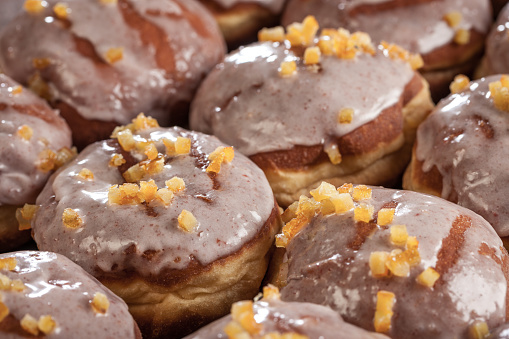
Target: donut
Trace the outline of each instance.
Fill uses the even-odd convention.
[[[486,41],[486,47],[485,54],[480,65],[476,71],[476,78],[480,78],[484,76],[492,75],[496,74],[509,73],[509,59],[508,55],[509,51],[509,5],[503,9],[498,17],[497,21],[490,32]]]
[[[5,252],[13,249],[30,239],[30,231],[26,230],[20,231],[15,211],[27,204],[33,204],[53,170],[64,162],[67,158],[72,157],[74,153],[70,150],[71,144],[71,133],[65,121],[40,98],[5,75],[0,74],[0,218],[0,252]],[[23,216],[29,215],[29,209],[25,209],[18,212],[18,217],[23,225]]]
[[[39,208],[31,222],[34,239],[41,250],[49,250],[65,255],[97,278],[115,293],[125,300],[145,337],[179,338],[228,313],[230,306],[235,301],[252,298],[257,294],[267,267],[271,246],[280,227],[279,211],[269,185],[260,169],[248,159],[220,142],[216,138],[178,128],[160,128],[154,119],[140,115],[131,124],[115,130],[116,138],[92,144],[80,153],[78,157],[52,177],[36,201]]]
[[[436,195],[470,209],[484,217],[495,229],[501,238],[509,236],[509,211],[504,203],[507,194],[506,183],[509,178],[504,166],[505,152],[505,145],[509,143],[506,132],[509,125],[509,101],[503,92],[509,88],[509,77],[497,75],[471,82],[465,77],[459,77],[451,86],[453,93],[441,102],[419,128],[417,134],[416,145],[413,151],[412,160],[404,176],[403,187],[410,190]]]
[[[472,72],[483,49],[484,40],[492,21],[491,5],[489,0],[314,0],[290,0],[284,12],[282,21],[285,26],[302,19],[307,15],[313,15],[326,27],[344,27],[350,30],[361,30],[371,35],[374,41],[386,41],[397,44],[413,53],[420,53],[425,61],[421,72],[429,83],[432,96],[436,102],[448,94],[448,86],[456,74]]]
[[[147,0],[143,1],[121,0],[46,0],[27,0],[23,14],[4,28],[0,36],[0,67],[15,80],[29,87],[59,110],[72,129],[74,143],[80,150],[93,141],[108,139],[115,126],[127,124],[141,112],[149,112],[165,125],[186,124],[189,104],[199,83],[208,71],[224,57],[224,41],[213,17],[196,0]]]
[[[369,184],[386,184],[397,180],[409,160],[415,129],[433,107],[426,82],[413,70],[422,60],[394,45],[373,46],[366,34],[359,32],[351,34],[345,30],[325,29],[320,37],[314,37],[319,25],[313,17],[309,17],[286,33],[281,26],[260,31],[260,40],[279,40],[278,42],[263,41],[247,46],[229,54],[209,75],[201,85],[191,106],[190,125],[192,129],[214,135],[250,158],[263,169],[280,204],[287,206],[325,179],[339,184],[350,181]]]
[[[255,41],[257,32],[264,27],[269,27],[277,24],[286,0],[200,0],[215,17],[224,36],[226,41],[231,48],[238,46],[243,43]]]
[[[237,335],[243,338],[261,338],[265,335],[270,338],[301,339],[339,339],[343,338],[372,339],[388,339],[389,337],[381,334],[370,332],[344,322],[342,318],[330,308],[311,303],[289,302],[281,301],[278,290],[273,286],[265,286],[264,290],[263,299],[255,301],[241,301],[233,304],[230,315],[226,316],[188,336],[184,339],[206,339],[233,338]]]
[[[0,335],[5,338],[111,338],[141,339],[141,334],[125,303],[118,297],[78,266],[64,256],[49,252],[27,251],[0,254],[1,301],[0,306]]]
[[[311,192],[312,198],[304,198],[289,207],[282,216],[286,223],[276,240],[279,252],[270,280],[281,288],[281,300],[288,302],[309,302],[331,307],[347,322],[370,331],[384,333],[393,338],[483,338],[487,331],[505,323],[509,314],[508,301],[509,256],[493,227],[480,216],[467,209],[439,198],[414,192],[347,184],[337,187],[325,182]],[[470,337],[469,332],[483,334]]]

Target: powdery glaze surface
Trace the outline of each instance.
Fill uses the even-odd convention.
[[[507,283],[500,265],[489,255],[480,254],[481,248],[491,251],[498,261],[503,260],[507,270],[507,254],[499,237],[486,221],[471,211],[438,198],[412,192],[373,188],[373,198],[365,202],[373,205],[375,213],[387,203],[397,203],[394,219],[390,225],[404,224],[409,235],[418,237],[421,262],[410,270],[410,277],[373,278],[368,265],[370,254],[375,251],[391,251],[399,247],[390,243],[390,231],[372,224],[354,223],[353,210],[342,215],[317,216],[292,240],[287,248],[289,268],[288,285],[281,290],[282,299],[286,301],[312,302],[332,307],[348,322],[372,331],[376,302],[376,295],[379,290],[392,291],[396,297],[389,335],[393,338],[467,338],[467,327],[475,320],[486,321],[491,329],[505,322]],[[441,276],[432,289],[419,285],[414,279],[427,267],[435,267]],[[459,217],[465,220],[471,219],[471,226],[463,229],[455,222]],[[369,224],[375,232],[370,232]]]
[[[169,109],[179,102],[189,102],[202,78],[224,56],[224,43],[213,17],[199,4],[193,0],[120,0],[118,5],[105,5],[96,0],[73,0],[63,1],[71,11],[68,17],[71,26],[66,30],[64,23],[53,16],[52,8],[59,0],[48,0],[48,6],[43,13],[32,15],[25,13],[5,29],[0,38],[0,66],[7,74],[25,84],[35,71],[32,62],[32,58],[49,58],[53,64],[41,72],[42,77],[49,82],[55,100],[61,100],[74,107],[84,118],[127,123],[139,113],[148,111],[162,123],[167,122],[171,113]],[[156,44],[148,45],[142,41],[139,31],[129,25],[125,17],[130,8],[140,17],[135,21],[152,31],[145,31]],[[123,47],[123,59],[113,64],[108,64],[104,57],[109,49]],[[91,44],[90,49],[93,57],[87,57],[79,53],[75,47],[75,38],[83,39]],[[165,53],[162,60],[156,60],[156,52]]]
[[[506,187],[509,180],[506,161],[508,155],[506,150],[509,144],[509,137],[507,133],[509,126],[509,114],[494,107],[488,87],[490,82],[499,80],[501,76],[492,76],[471,83],[470,88],[460,93],[451,95],[442,101],[418,129],[416,156],[418,160],[423,162],[423,171],[427,172],[435,165],[443,178],[442,197],[451,200],[478,213],[491,223],[501,237],[509,235],[509,210]]]
[[[37,195],[47,180],[51,172],[43,172],[36,168],[39,153],[48,148],[56,151],[63,147],[71,147],[70,131],[66,123],[41,99],[27,89],[23,89],[20,94],[12,94],[12,89],[20,85],[4,75],[0,73],[0,205],[21,205],[25,203],[34,203]],[[34,135],[27,141],[17,135],[18,128],[24,125],[31,127]],[[23,112],[29,109],[34,111],[38,116],[30,115]],[[48,146],[44,145],[44,140],[48,141]]]
[[[347,134],[362,125],[378,117],[381,112],[399,101],[405,87],[415,74],[405,62],[391,60],[378,51],[375,56],[361,54],[351,60],[322,56],[321,69],[318,73],[307,70],[302,64],[297,73],[290,77],[282,78],[277,71],[282,61],[296,59],[295,54],[278,43],[257,43],[240,49],[227,56],[224,62],[218,65],[202,84],[193,102],[190,123],[192,129],[215,135],[224,142],[234,145],[239,151],[248,156],[264,152],[289,149],[296,145],[318,145]],[[338,112],[344,108],[351,108],[355,110],[353,121],[349,124],[341,124],[337,122]]]
[[[509,339],[509,323],[506,323],[492,331],[488,339]]]
[[[2,0],[0,3],[0,29],[16,16],[21,10],[22,9],[23,1],[21,0]]]
[[[212,0],[225,8],[230,8],[240,3],[254,3],[259,5],[268,9],[272,12],[276,14],[280,13],[284,5],[285,0]]]
[[[319,305],[309,303],[285,302],[274,300],[270,301],[262,300],[254,303],[253,307],[255,320],[263,325],[263,329],[259,334],[260,336],[273,332],[278,332],[282,333],[291,332],[295,332],[309,337],[309,339],[339,339],[344,338],[373,339],[380,339],[389,338],[384,335],[369,332],[344,322],[338,314],[329,308]],[[232,319],[231,314],[217,321],[188,336],[184,339],[203,339],[228,338],[223,329]]]
[[[3,301],[9,308],[11,314],[19,321],[28,313],[37,319],[43,315],[51,315],[57,324],[57,328],[44,338],[135,338],[135,323],[128,311],[127,305],[118,297],[79,267],[64,256],[48,252],[24,251],[2,254],[0,258],[14,257],[18,260],[15,271],[2,270],[1,273],[12,279],[21,279],[26,287],[25,292],[2,291]],[[96,314],[89,303],[97,292],[103,293],[108,298],[110,305],[106,314],[102,315]],[[26,338],[22,336],[12,333],[1,333],[2,338]]]
[[[490,74],[509,73],[509,5],[506,5],[500,14],[495,25],[489,35],[486,44],[486,50],[485,61],[487,70]]]
[[[219,146],[224,145],[215,138],[177,128],[169,129],[154,129],[142,132],[140,136],[153,138],[160,153],[165,154],[162,138],[173,140],[180,135],[191,138],[193,151],[197,156],[185,155],[167,159],[164,171],[152,177],[159,188],[165,187],[165,181],[177,176],[184,179],[187,188],[184,192],[176,193],[171,205],[166,208],[155,203],[152,210],[142,205],[108,205],[108,189],[113,185],[125,182],[117,168],[107,166],[111,156],[118,151],[106,142],[98,142],[88,147],[70,164],[53,177],[38,198],[37,204],[42,205],[33,224],[34,237],[40,249],[63,253],[91,273],[95,272],[96,267],[107,273],[133,269],[144,276],[158,273],[164,268],[184,269],[189,264],[191,255],[204,265],[235,252],[260,231],[274,208],[274,198],[270,187],[261,170],[249,160],[237,152],[232,163],[223,165],[215,180],[221,187],[213,189],[214,182],[205,171],[205,167],[197,167],[197,160],[204,159]],[[190,211],[200,223],[195,233],[188,233],[178,228],[177,218],[183,209]],[[85,224],[77,230],[67,229],[62,223],[62,214],[65,208],[72,208],[78,211]],[[76,177],[82,168],[89,168],[94,174],[94,181],[85,182]],[[126,257],[123,251],[132,252],[132,245],[136,246],[136,252]],[[157,252],[149,262],[144,253],[152,254]]]
[[[491,23],[491,5],[489,0],[433,0],[425,3],[415,4],[415,0],[393,1],[394,6],[385,10],[371,9],[374,13],[367,14],[361,13],[350,14],[361,6],[368,9],[370,4],[376,5],[380,2],[384,4],[390,1],[324,0],[290,0],[285,10],[283,21],[285,25],[294,22],[300,22],[307,14],[314,15],[323,27],[344,27],[352,31],[360,30],[369,33],[374,41],[379,41],[383,40],[395,43],[415,53],[426,54],[451,42],[455,34],[455,29],[449,27],[443,19],[444,15],[453,11],[461,12],[463,18],[458,28],[473,29],[481,33],[485,33],[489,30]]]

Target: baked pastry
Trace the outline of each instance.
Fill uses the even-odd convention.
[[[476,72],[476,78],[496,74],[509,73],[509,7],[509,5],[504,7],[504,8],[498,17],[497,21],[490,32],[486,41],[486,47],[485,54],[479,67]]]
[[[340,314],[345,321],[368,330],[386,333],[392,338],[469,338],[468,333],[495,328],[506,321],[508,313],[508,282],[509,256],[496,232],[482,217],[467,209],[439,198],[414,192],[346,185],[338,188],[323,182],[319,187],[311,192],[313,198],[301,200],[290,207],[282,217],[286,223],[276,241],[282,252],[276,261],[271,280],[281,287],[281,300],[286,301],[310,302],[329,306]]]
[[[38,211],[32,221],[34,238],[40,250],[50,250],[67,256],[97,278],[127,302],[145,337],[178,338],[227,313],[233,302],[254,297],[258,292],[268,264],[270,248],[280,227],[279,211],[272,192],[261,170],[241,154],[234,154],[232,147],[226,147],[215,138],[175,127],[170,129],[158,128],[155,120],[140,115],[132,124],[115,131],[116,138],[93,144],[80,153],[76,159],[53,176],[37,199]]]
[[[285,26],[295,21],[301,21],[306,15],[313,14],[324,27],[344,27],[350,30],[359,30],[367,32],[375,42],[386,41],[397,44],[413,53],[420,53],[424,60],[424,66],[420,71],[429,83],[432,96],[436,102],[448,94],[448,86],[456,74],[472,72],[483,49],[484,40],[492,22],[492,14],[490,0],[377,0],[373,1],[359,0],[290,0],[285,10],[282,21]]]
[[[504,201],[507,195],[506,184],[509,179],[504,164],[506,146],[509,142],[506,136],[509,125],[509,99],[506,93],[509,88],[509,77],[497,75],[481,79],[470,83],[466,77],[458,77],[456,82],[452,84],[453,94],[442,101],[418,129],[416,145],[413,151],[412,161],[405,174],[403,188],[439,196],[470,209],[484,217],[495,229],[501,237],[509,236],[509,211]]]
[[[0,337],[5,338],[105,338],[122,338],[141,339],[141,334],[125,303],[91,276],[64,256],[48,252],[22,251],[0,255],[1,300],[0,305]]]
[[[16,217],[16,209],[22,207],[25,203],[33,204],[53,170],[75,154],[70,150],[71,144],[71,133],[65,121],[42,100],[34,94],[3,74],[0,74],[0,218],[0,252],[5,252],[13,249],[30,239],[30,231],[18,231],[19,226]],[[22,218],[20,213],[18,217]]]
[[[289,302],[281,302],[277,288],[268,285],[264,290],[263,299],[254,302],[248,301],[241,301],[234,304],[231,309],[231,315],[226,316],[190,335],[184,339],[203,339],[236,338],[235,335],[244,338],[262,338],[265,334],[269,338],[274,338],[297,339],[348,339],[352,338],[363,339],[388,339],[386,335],[370,332],[344,322],[340,316],[330,308],[311,303]]]
[[[87,0],[27,0],[24,13],[0,33],[0,67],[15,80],[29,87],[50,102],[53,107],[58,108],[72,129],[74,143],[80,150],[91,142],[108,138],[115,126],[128,123],[141,112],[149,112],[165,125],[187,123],[188,105],[199,83],[209,70],[223,58],[225,49],[223,38],[213,17],[195,0],[148,0],[142,1],[120,0],[109,1]]]
[[[228,45],[232,48],[243,43],[249,43],[256,40],[256,35],[259,30],[264,27],[270,27],[278,23],[281,12],[286,0],[200,0],[211,12],[216,19]]]
[[[212,134],[249,157],[264,170],[279,203],[287,206],[325,179],[338,184],[350,181],[371,184],[386,184],[396,180],[408,162],[416,128],[433,106],[429,96],[428,85],[410,65],[419,66],[419,58],[393,45],[373,46],[365,33],[351,33],[341,30],[325,29],[320,37],[315,37],[319,24],[309,16],[299,28],[290,29],[286,34],[281,27],[260,31],[260,40],[278,40],[279,42],[265,41],[246,46],[228,55],[202,83],[192,104],[190,123],[192,129]]]

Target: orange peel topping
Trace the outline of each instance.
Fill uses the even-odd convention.
[[[153,160],[157,158],[158,154],[158,151],[154,143],[149,143],[145,148],[144,152],[147,157],[149,160]]]
[[[280,294],[279,289],[275,286],[270,284],[268,285],[263,287],[263,299],[266,300],[280,300]]]
[[[46,58],[33,58],[32,61],[33,67],[39,70],[42,70],[46,68],[51,65],[51,63],[50,59]]]
[[[58,19],[67,19],[68,16],[70,12],[70,10],[67,4],[63,3],[57,3],[53,8],[53,10]]]
[[[37,319],[36,319],[29,314],[25,314],[25,315],[20,322],[20,324],[23,330],[35,336],[38,336],[39,332]]]
[[[70,208],[66,208],[63,213],[62,216],[62,221],[65,227],[72,229],[76,229],[82,226],[83,222],[83,221],[76,210]]]
[[[316,189],[310,191],[311,196],[318,202],[329,198],[333,195],[337,193],[336,187],[335,186],[331,184],[326,182],[322,182]]]
[[[341,124],[348,124],[352,122],[354,114],[354,110],[351,108],[344,108],[340,110],[338,114],[338,122]]]
[[[57,151],[57,154],[55,162],[55,169],[62,167],[64,165],[69,162],[77,156],[77,151],[76,147],[72,147],[70,150],[68,147],[64,147]]]
[[[329,159],[333,165],[337,165],[341,163],[342,161],[342,156],[339,150],[339,148],[337,144],[329,144],[324,147],[324,152],[328,155]]]
[[[421,68],[424,64],[422,57],[418,54],[413,54],[409,52],[403,48],[395,44],[390,44],[385,41],[381,41],[381,45],[383,53],[388,56],[392,59],[395,60],[399,59],[409,63],[411,68],[415,70]]]
[[[283,42],[285,38],[285,31],[283,27],[281,26],[276,26],[278,27],[269,28],[265,28],[261,29],[258,33],[258,40],[261,42],[267,41],[278,42]]]
[[[489,84],[489,88],[494,105],[498,109],[509,113],[509,75],[502,75],[499,81],[492,82]]]
[[[162,189],[158,189],[158,190],[155,197],[156,200],[161,202],[166,207],[170,205],[174,197],[174,193],[170,190],[166,188],[160,188]]]
[[[368,200],[372,198],[372,189],[364,185],[359,185],[355,187],[354,186],[352,194],[352,198],[356,201]]]
[[[362,204],[360,205],[355,207],[354,210],[354,220],[357,222],[367,222],[365,223],[371,222],[369,221],[373,219],[374,208],[372,205]]]
[[[0,322],[2,322],[10,313],[10,311],[8,307],[2,302],[0,302]]]
[[[93,298],[90,303],[92,308],[95,313],[100,314],[106,314],[109,308],[110,303],[106,295],[100,292],[96,292]]]
[[[37,205],[25,204],[22,208],[18,208],[16,211],[16,218],[19,224],[19,231],[31,229],[31,225],[30,223],[33,218],[40,207]]]
[[[470,37],[471,35],[469,30],[463,29],[458,29],[454,37],[454,42],[459,45],[464,45],[469,43],[470,41]]]
[[[290,61],[285,61],[281,62],[279,69],[278,69],[280,76],[285,77],[289,77],[293,75],[297,72],[297,66],[296,61],[292,60]]]
[[[30,127],[26,125],[23,125],[19,127],[16,133],[18,137],[22,138],[23,140],[28,141],[32,138],[33,134],[33,129]]]
[[[377,224],[381,226],[385,226],[393,222],[393,220],[395,213],[395,208],[383,208],[379,210],[377,218]]]
[[[109,64],[113,64],[122,60],[123,58],[123,50],[125,50],[121,47],[119,47],[109,48],[105,55],[105,59]]]
[[[94,175],[93,172],[86,168],[82,168],[78,174],[78,175],[81,179],[90,181],[94,179]]]
[[[178,222],[179,228],[187,232],[191,233],[195,231],[199,225],[198,221],[197,220],[192,213],[184,209],[180,214],[178,217]]]
[[[251,301],[240,301],[233,304],[231,308],[231,312],[232,320],[240,324],[242,328],[250,334],[255,334],[259,333],[262,329],[262,325],[257,323],[254,317],[253,302]]]
[[[427,287],[432,288],[437,280],[440,278],[440,274],[434,269],[431,267],[429,267],[417,276],[416,281],[420,284]]]
[[[221,164],[226,163],[230,163],[234,158],[234,151],[233,147],[226,147],[220,146],[214,150],[207,158],[211,161],[205,171],[210,172],[219,173],[221,168]]]
[[[57,325],[54,319],[49,315],[42,315],[44,316],[40,316],[38,323],[38,329],[42,332],[47,335],[53,332]]]
[[[452,11],[452,12],[447,13],[443,18],[446,22],[451,28],[455,28],[459,25],[462,20],[463,17],[461,12],[456,11]]]
[[[398,246],[402,246],[406,245],[408,237],[408,233],[406,227],[406,225],[394,225],[390,227],[390,239],[392,243]]]
[[[460,74],[456,75],[454,79],[449,86],[451,93],[456,94],[468,88],[469,86],[470,80],[467,76]]]
[[[109,162],[109,166],[116,167],[118,167],[126,163],[126,161],[123,156],[122,154],[115,154],[117,153],[113,154]]]
[[[469,328],[469,332],[468,330],[471,339],[483,339],[488,337],[490,333],[488,325],[485,321],[475,321]]]
[[[370,255],[369,261],[369,265],[372,276],[377,278],[386,277],[389,275],[389,270],[387,266],[386,267],[386,263],[389,259],[390,255],[390,253],[386,252],[372,252]]]
[[[15,257],[10,257],[6,258],[0,259],[0,270],[7,270],[11,271],[15,270],[15,269],[17,265],[17,261]]]
[[[166,147],[166,151],[167,155],[171,156],[175,156],[189,154],[191,150],[191,141],[189,138],[181,137],[177,137],[176,141],[174,141],[167,139],[163,139],[163,142]]]
[[[391,327],[391,322],[393,314],[393,307],[396,300],[395,294],[391,292],[387,291],[379,291],[377,294],[376,310],[375,312],[374,323],[375,331],[381,333],[385,333],[389,331]]]
[[[319,63],[320,62],[321,52],[319,48],[320,47],[315,46],[313,47],[307,47],[304,53],[304,64],[307,65],[315,65]]]
[[[28,80],[28,87],[35,93],[40,97],[44,99],[49,101],[52,100],[53,95],[49,86],[43,79],[38,71],[37,70]]]
[[[165,185],[174,193],[180,192],[184,190],[185,190],[186,186],[184,181],[182,178],[178,177],[174,177],[169,180],[165,181]]]
[[[28,13],[33,14],[38,14],[42,12],[47,5],[48,4],[44,1],[40,0],[26,0],[23,5],[24,10]]]
[[[340,193],[352,193],[353,191],[353,184],[349,183],[346,183],[336,189]]]
[[[18,95],[22,93],[23,92],[23,88],[20,86],[15,86],[10,88],[11,90],[11,94],[14,95]]]
[[[43,172],[48,172],[54,169],[57,156],[57,155],[53,150],[49,149],[44,149],[46,150],[41,151],[38,156],[38,160],[36,163],[36,167]]]

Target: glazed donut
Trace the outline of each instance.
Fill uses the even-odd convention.
[[[501,238],[509,236],[509,210],[504,202],[507,195],[506,184],[509,179],[504,163],[506,156],[506,147],[509,143],[507,132],[509,125],[509,100],[495,88],[501,75],[484,78],[470,83],[466,77],[458,77],[458,81],[453,84],[453,94],[442,101],[418,129],[416,143],[411,162],[404,176],[403,188],[439,196],[470,209],[484,217],[495,229]],[[505,88],[509,87],[509,80],[505,76]]]
[[[217,339],[229,337],[234,337],[231,333],[236,333],[248,339],[255,338],[262,338],[266,334],[270,338],[281,338],[275,335],[285,335],[284,339],[348,339],[352,338],[361,339],[389,339],[384,335],[370,332],[347,323],[335,312],[330,308],[311,303],[289,302],[280,301],[278,289],[270,286],[264,288],[264,298],[255,302],[247,301],[236,302],[232,307],[231,314],[203,328],[184,339]]]
[[[72,157],[71,144],[71,134],[66,122],[41,99],[6,76],[0,73],[0,221],[0,251],[5,252],[13,249],[27,241],[30,237],[29,231],[19,231],[16,216],[16,209],[21,207],[25,204],[33,204],[53,170],[62,162],[65,156]]]
[[[343,30],[324,30],[328,35],[312,40],[319,25],[309,16],[302,26],[312,33],[306,38],[310,43],[305,47],[294,42],[309,33],[287,32],[286,42],[262,42],[250,45],[230,54],[202,83],[192,104],[190,123],[192,129],[211,134],[248,156],[263,169],[280,204],[287,206],[325,179],[339,184],[350,181],[372,184],[384,184],[394,181],[403,171],[409,159],[416,127],[433,107],[426,82],[406,63],[395,55],[404,56],[418,63],[408,53],[393,45],[375,48],[364,33],[349,34]],[[260,39],[266,39],[265,35],[278,34],[282,40],[285,34],[280,27],[260,32]],[[355,48],[334,50],[327,43],[340,45],[352,44]],[[310,57],[314,52],[320,60]]]
[[[448,94],[448,86],[456,74],[473,71],[483,47],[484,40],[492,21],[490,0],[313,0],[290,0],[285,10],[282,21],[285,26],[302,19],[308,14],[314,15],[325,27],[344,27],[350,30],[360,30],[369,33],[375,42],[386,41],[397,44],[412,52],[421,54],[424,60],[423,75],[429,83],[432,96],[436,102]]]
[[[224,41],[213,17],[196,0],[149,0],[139,1],[127,0],[109,1],[87,0],[57,0],[37,1],[30,0],[25,12],[5,28],[0,35],[0,67],[15,80],[28,86],[50,102],[53,107],[58,108],[72,129],[74,143],[80,150],[92,141],[107,139],[116,125],[129,123],[138,113],[149,111],[165,125],[187,123],[188,105],[199,83],[205,75],[224,55]]]
[[[490,32],[486,41],[486,49],[485,54],[479,67],[476,72],[476,78],[482,78],[480,77],[496,74],[509,73],[509,55],[508,57],[509,49],[509,5],[506,5],[498,17],[497,21]]]
[[[255,297],[267,268],[269,251],[280,226],[279,211],[269,185],[259,168],[240,154],[233,154],[232,147],[226,147],[215,138],[175,127],[170,129],[158,128],[155,120],[140,115],[132,124],[115,131],[117,138],[92,144],[79,154],[77,158],[51,178],[36,202],[40,207],[32,222],[34,239],[41,250],[51,250],[65,255],[92,274],[127,302],[145,337],[177,338],[190,333],[201,326],[226,314],[234,301]]]
[[[126,305],[123,301],[82,269],[64,256],[48,252],[22,251],[0,255],[0,276],[2,283],[1,291],[2,299],[0,303],[0,335],[4,338],[85,338],[112,338],[141,339],[141,334]]]
[[[259,30],[264,27],[268,27],[276,25],[286,0],[200,0],[211,12],[216,19],[228,45],[232,48],[244,43],[248,43],[256,40],[256,35]]]
[[[287,222],[275,243],[282,249],[271,279],[281,287],[281,299],[285,301],[310,302],[329,306],[341,315],[345,321],[365,329],[384,333],[393,338],[469,338],[468,333],[484,328],[491,329],[504,323],[509,315],[508,300],[509,257],[494,229],[481,217],[467,209],[438,198],[413,192],[348,185],[337,188],[325,182],[311,192],[313,198],[300,200],[283,213],[283,220]]]

